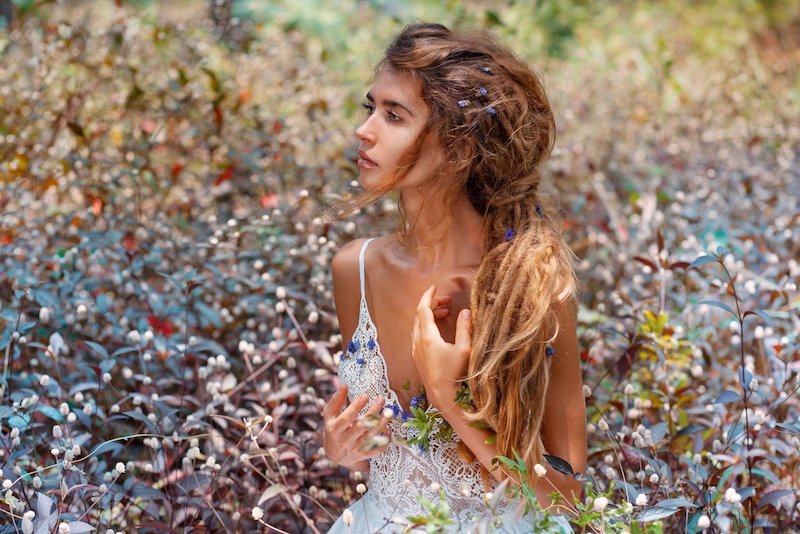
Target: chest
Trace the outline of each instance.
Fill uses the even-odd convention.
[[[469,301],[473,275],[469,273],[443,273],[433,277],[415,280],[406,278],[404,281],[389,279],[382,280],[373,278],[373,283],[366,288],[368,311],[376,330],[376,339],[386,364],[386,371],[390,388],[396,392],[402,405],[407,406],[413,396],[418,395],[422,388],[422,383],[412,358],[413,324],[420,298],[424,292],[432,284],[436,284],[436,297],[448,296],[450,300],[439,307],[438,314],[443,315],[435,320],[444,342],[453,343],[455,339],[456,321],[459,310],[469,307]]]

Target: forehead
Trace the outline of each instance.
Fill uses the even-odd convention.
[[[408,73],[396,70],[388,67],[383,67],[378,73],[371,88],[370,92],[376,101],[385,100],[395,101],[414,111],[422,112],[428,108],[422,98],[421,84]]]

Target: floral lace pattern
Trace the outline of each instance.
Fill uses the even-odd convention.
[[[480,461],[465,463],[458,453],[459,438],[440,417],[431,417],[433,424],[425,440],[415,425],[403,423],[412,415],[401,408],[398,396],[389,384],[387,365],[377,340],[377,330],[369,313],[365,293],[364,254],[371,238],[362,245],[359,258],[360,292],[361,298],[358,324],[339,365],[338,372],[340,380],[348,385],[349,401],[365,393],[372,400],[382,395],[396,416],[387,425],[394,439],[383,453],[370,459],[370,470],[367,482],[368,489],[362,498],[349,507],[354,522],[347,527],[341,515],[328,532],[355,534],[381,532],[402,532],[409,524],[408,516],[427,516],[427,512],[419,497],[433,503],[439,502],[438,488],[443,490],[449,510],[449,517],[453,522],[445,531],[464,533],[483,531],[480,527],[490,516],[483,498],[486,492],[494,491],[497,486],[490,477],[484,486]],[[501,502],[494,512],[502,522],[501,531],[507,533],[531,532],[532,514],[521,517],[515,512],[517,502]],[[548,528],[536,530],[542,532],[573,532],[563,516],[552,516]],[[436,409],[424,402],[424,395],[412,397],[411,405],[420,414],[428,415],[437,416]]]
[[[457,446],[460,441],[456,434],[448,441],[441,440],[434,428],[427,448],[405,446],[394,442],[381,454],[371,459],[368,481],[370,503],[378,508],[387,521],[398,516],[403,518],[410,515],[425,515],[426,511],[416,498],[420,495],[433,502],[438,501],[440,496],[430,487],[434,482],[444,489],[452,515],[459,531],[485,514],[487,509],[481,496],[487,491],[492,491],[493,485],[485,489],[478,460],[470,464],[465,463],[458,454]],[[406,442],[416,437],[417,430],[402,424],[409,415],[400,405],[398,396],[389,384],[386,362],[377,341],[377,330],[370,316],[365,295],[364,254],[371,238],[362,247],[359,259],[359,269],[361,288],[360,314],[357,327],[339,366],[338,373],[341,380],[347,384],[350,401],[365,393],[372,399],[382,395],[386,400],[386,406],[394,410],[396,416],[389,423],[388,427],[393,437]],[[434,408],[430,406],[425,411],[429,414]]]

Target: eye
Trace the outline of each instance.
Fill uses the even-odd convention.
[[[368,103],[362,103],[361,105],[364,110],[364,112],[366,116],[370,116],[373,112],[374,111],[374,107],[372,104]]]
[[[390,111],[387,111],[387,116],[389,121],[392,122],[398,122],[402,121],[402,118],[398,115]]]

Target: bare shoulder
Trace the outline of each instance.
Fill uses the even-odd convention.
[[[363,244],[368,238],[358,238],[344,244],[338,249],[333,258],[331,264],[332,274],[335,279],[334,282],[338,279],[343,280],[350,277],[355,269],[355,277],[358,281],[358,263],[360,251]]]
[[[351,339],[358,322],[360,299],[359,255],[362,247],[367,238],[357,238],[341,246],[334,256],[331,262],[331,270],[333,281],[333,295],[343,346]]]

